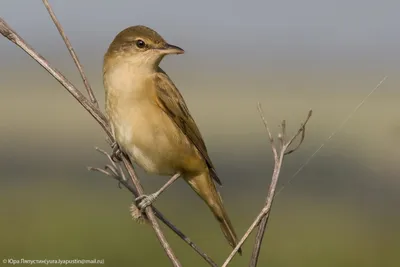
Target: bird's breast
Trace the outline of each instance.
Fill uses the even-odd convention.
[[[187,167],[188,162],[194,163],[195,169],[197,166],[202,167],[203,163],[194,147],[165,113],[153,103],[146,101],[140,102],[140,101],[124,108],[120,105],[115,108],[119,111],[114,113],[111,119],[117,141],[121,148],[126,153],[140,166],[148,172],[163,175],[173,175],[177,172]]]
[[[113,129],[115,137],[121,149],[126,153],[140,166],[148,172],[164,175],[174,175],[176,172],[188,169],[190,171],[204,168],[205,163],[200,156],[198,151],[173,121],[157,104],[155,91],[155,87],[152,82],[151,78],[132,78],[136,76],[127,76],[127,73],[131,71],[126,67],[112,70],[105,78],[106,96],[106,111]]]

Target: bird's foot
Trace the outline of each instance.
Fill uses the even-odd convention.
[[[135,203],[132,203],[130,207],[130,209],[131,215],[133,220],[141,224],[143,223],[147,223],[149,222],[147,218],[146,214],[142,213],[139,209]]]
[[[153,203],[158,196],[160,194],[157,192],[150,195],[142,195],[136,198],[135,201],[138,203],[137,206],[139,208],[141,212],[144,212],[145,209]]]
[[[119,147],[120,146],[116,143],[118,142],[114,142],[111,146],[113,151],[111,155],[111,159],[115,162],[123,161],[122,160],[122,152]]]

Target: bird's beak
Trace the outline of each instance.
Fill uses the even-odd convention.
[[[177,46],[169,44],[167,44],[167,45],[161,48],[158,48],[158,49],[161,53],[166,55],[169,54],[183,54],[184,52],[185,51],[181,48]]]

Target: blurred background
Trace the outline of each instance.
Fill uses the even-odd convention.
[[[223,184],[221,190],[225,205],[239,235],[243,234],[263,205],[273,168],[272,154],[264,127],[257,111],[257,102],[261,101],[268,121],[276,134],[281,120],[286,118],[289,133],[295,133],[310,108],[314,110],[303,147],[285,160],[279,187],[285,186],[276,198],[262,250],[259,266],[400,266],[400,178],[399,150],[400,124],[399,86],[400,82],[400,37],[398,33],[400,2],[396,1],[266,1],[203,1],[191,2],[180,0],[158,1],[70,1],[50,1],[82,63],[102,107],[104,103],[102,80],[102,57],[115,35],[128,26],[142,24],[154,28],[169,42],[185,49],[185,55],[166,58],[161,64],[181,91],[201,131]],[[132,196],[109,177],[85,170],[87,166],[103,167],[108,161],[94,150],[95,145],[110,150],[104,139],[106,135],[85,110],[45,71],[19,48],[1,36],[0,41],[0,254],[1,258],[28,259],[104,259],[106,266],[169,266],[169,262],[150,227],[133,222],[128,211]],[[41,1],[23,1],[3,0],[0,4],[0,16],[31,45],[84,91],[80,77],[58,33]],[[220,264],[231,251],[211,213],[183,181],[178,181],[154,204],[178,227]],[[184,266],[207,266],[205,262],[167,228],[164,232]],[[386,74],[387,79],[340,131],[327,143],[328,138]],[[146,175],[138,169],[145,191],[151,193],[160,187],[167,179]],[[244,256],[234,258],[232,266],[247,266],[250,257],[254,234],[244,246]],[[323,142],[324,147],[289,184],[291,178]]]

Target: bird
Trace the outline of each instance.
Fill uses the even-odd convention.
[[[159,66],[162,59],[167,55],[184,53],[183,48],[167,43],[162,36],[149,27],[138,25],[129,27],[119,32],[113,40],[104,56],[103,67],[103,82],[105,90],[105,109],[109,123],[117,144],[116,148],[126,155],[148,173],[172,177],[162,188],[153,194],[141,196],[137,199],[142,210],[152,203],[167,187],[181,176],[208,206],[219,223],[223,233],[229,244],[234,248],[238,242],[237,235],[224,207],[221,196],[216,187],[216,183],[222,185],[210,158],[204,141],[199,129],[188,108],[182,95],[170,78]]]

